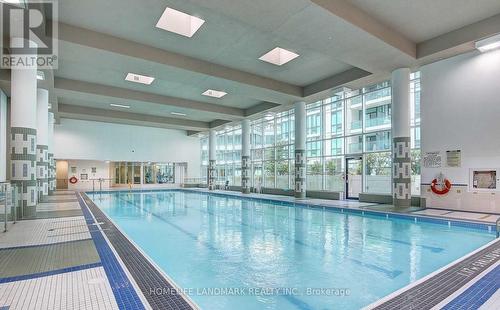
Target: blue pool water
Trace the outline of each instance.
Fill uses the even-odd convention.
[[[377,216],[364,216],[337,211],[296,207],[258,201],[244,200],[229,196],[209,195],[203,193],[173,190],[153,192],[118,192],[89,195],[97,205],[203,309],[359,309],[461,257],[494,239],[494,235],[483,231],[430,223],[425,223],[402,219],[389,219]]]

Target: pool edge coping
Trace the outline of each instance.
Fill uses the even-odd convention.
[[[142,258],[149,262],[154,268],[172,287],[176,289],[177,294],[178,294],[191,306],[193,310],[199,310],[201,309],[183,290],[181,286],[180,286],[163,271],[128,235],[106,214],[102,212],[108,220],[134,247],[142,256]],[[134,278],[122,260],[121,256],[118,254],[105,234],[103,235],[110,246],[114,254],[117,258],[120,264],[125,271],[127,275],[132,281],[134,288],[141,297],[141,299],[147,308],[153,309],[147,300],[147,299]],[[84,195],[93,202],[93,200],[86,194],[90,192],[77,192],[81,195]],[[91,209],[87,206],[91,214],[95,218],[93,213]],[[94,202],[94,205],[100,209],[100,207]],[[86,203],[82,197],[83,202]]]
[[[362,310],[368,310],[373,309],[398,296],[423,283],[437,275],[459,264],[465,260],[482,251],[500,242],[500,238],[495,238],[495,239],[465,255],[457,259],[442,267],[410,284],[395,291],[372,303],[362,308]],[[479,280],[479,276],[485,271],[490,267],[488,267],[479,274],[469,280],[466,285],[462,286],[458,289],[451,295],[447,296],[448,299],[450,297],[471,282]],[[446,300],[445,297],[440,303]],[[453,297],[450,301],[454,299]]]

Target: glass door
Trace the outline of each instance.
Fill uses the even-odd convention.
[[[355,158],[346,158],[346,199],[359,199],[359,195],[362,191],[362,182],[363,162],[362,157],[357,157]]]

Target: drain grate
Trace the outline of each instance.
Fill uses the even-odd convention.
[[[456,264],[437,274],[425,281],[405,291],[391,299],[374,308],[382,310],[391,309],[417,309],[421,310],[430,309],[437,305],[491,266],[500,260],[500,243],[498,241]]]

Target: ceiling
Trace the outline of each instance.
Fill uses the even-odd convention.
[[[349,0],[255,0],[249,1],[219,0],[106,0],[59,0],[59,67],[48,74],[52,105],[57,117],[84,119],[187,130],[191,134],[264,113],[270,109],[277,110],[299,100],[309,102],[328,95],[332,90],[342,86],[353,87],[388,77],[391,71],[399,67],[417,67],[423,64],[471,50],[473,41],[499,32],[500,20],[500,2],[496,0]],[[191,39],[154,27],[166,6],[201,18],[206,21]],[[262,61],[257,58],[278,46],[300,54],[298,58],[282,66],[276,66]],[[123,80],[128,72],[156,77],[150,86]],[[208,89],[222,90],[229,93],[220,100],[200,95]],[[0,74],[0,86],[7,87],[8,74]],[[129,105],[130,109],[111,108],[111,103]],[[187,116],[174,116],[172,112],[183,113]]]

